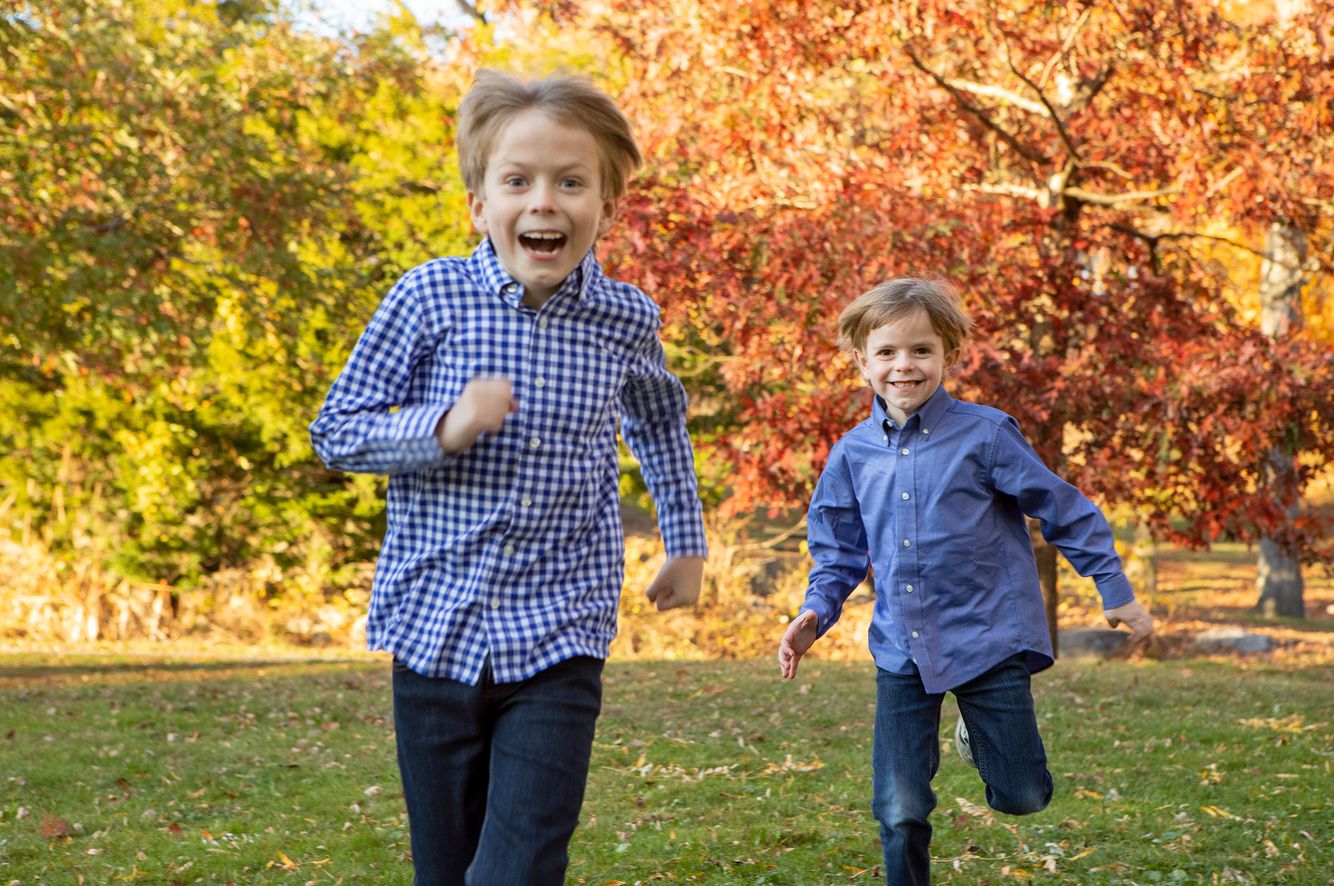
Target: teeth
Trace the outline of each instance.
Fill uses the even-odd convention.
[[[524,236],[529,238],[541,240],[557,240],[563,238],[562,234],[554,232],[535,232],[525,234]]]

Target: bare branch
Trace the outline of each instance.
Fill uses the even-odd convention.
[[[1050,192],[1046,189],[1007,183],[984,183],[975,184],[966,184],[962,186],[964,190],[1008,196],[1014,196],[1032,200],[1044,206],[1050,202]]]
[[[1151,234],[1122,223],[1109,223],[1106,227],[1143,241],[1149,244],[1151,249],[1155,249],[1160,241],[1186,239],[1206,240],[1223,244],[1273,262],[1273,257],[1264,251],[1227,237],[1191,231],[1171,231],[1158,234]],[[1297,267],[1275,262],[1285,267]]]
[[[962,109],[994,132],[1023,158],[1033,163],[1044,164],[1050,159],[1037,150],[1023,144],[1013,135],[993,121],[985,111],[968,101],[963,92],[927,66],[910,48],[906,50],[915,67],[930,77],[950,94]]]
[[[1092,169],[1101,169],[1106,170],[1123,179],[1128,180],[1133,179],[1133,175],[1116,164],[1108,161],[1086,161],[1078,164],[1081,168]]]
[[[474,3],[471,3],[466,0],[455,0],[456,4],[461,11],[468,15],[481,24],[487,24],[487,20],[485,16]]]
[[[1049,113],[1041,103],[1030,100],[1002,87],[977,83],[957,78],[953,78],[946,81],[949,85],[961,91],[984,97],[995,98],[1036,114],[1046,115]]]
[[[1091,5],[1083,11],[1073,26],[1070,32],[1063,40],[1061,48],[1050,58],[1044,68],[1039,83],[1045,84],[1056,64],[1071,48],[1075,39],[1086,24],[1092,12]]]
[[[1107,206],[1117,206],[1128,203],[1142,203],[1163,196],[1178,193],[1182,190],[1178,184],[1169,187],[1153,191],[1147,191],[1129,192],[1121,194],[1101,194],[1077,187],[1067,187],[1062,191],[1062,195],[1089,204]]]
[[[796,524],[770,538],[760,542],[745,543],[736,546],[736,550],[745,552],[774,549],[790,538],[805,530],[807,525],[805,515]]]
[[[1014,75],[1037,94],[1048,115],[1056,127],[1057,131],[1069,154],[1077,161],[1082,159],[1079,151],[1074,144],[1059,115],[1050,103],[1042,89],[1019,70],[1007,53],[1006,58],[1007,64]]]

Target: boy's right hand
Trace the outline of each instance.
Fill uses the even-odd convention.
[[[778,651],[778,659],[783,679],[795,679],[799,661],[811,647],[817,638],[818,624],[818,617],[816,613],[808,610],[800,614],[790,623],[781,640]]]
[[[451,409],[443,416],[436,428],[436,437],[443,451],[452,455],[471,446],[482,433],[493,432],[500,429],[507,415],[518,410],[519,406],[509,379],[501,377],[479,377],[470,380]]]

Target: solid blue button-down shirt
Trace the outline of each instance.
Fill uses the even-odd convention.
[[[1123,605],[1135,598],[1115,549],[1112,531],[1101,511],[1074,487],[1051,472],[1021,434],[1016,420],[996,409],[955,400],[942,387],[900,427],[887,417],[882,401],[875,396],[871,417],[856,426],[833,447],[808,509],[808,544],[814,563],[803,608],[817,613],[819,636],[836,623],[847,596],[873,571],[876,597],[868,644],[878,667],[897,674],[920,673],[926,691],[936,693],[958,687],[1015,654],[1024,653],[1031,673],[1052,665],[1053,656],[1026,516],[1038,518],[1045,538],[1062,552],[1081,575],[1093,577],[1106,609]]]
[[[517,682],[574,655],[605,657],[614,634],[623,574],[624,540],[619,507],[617,427],[641,464],[669,556],[705,556],[706,546],[682,385],[665,367],[657,306],[637,288],[605,277],[592,252],[538,311],[522,304],[523,287],[501,267],[488,239],[467,258],[441,258],[422,265],[402,276],[377,309],[311,427],[313,446],[328,466],[342,470],[390,474],[386,532],[375,576],[367,624],[367,646],[389,651],[415,672],[476,684],[487,656],[497,682]],[[500,375],[510,380],[520,407],[495,434],[485,434],[462,453],[445,454],[433,433],[470,378]]]

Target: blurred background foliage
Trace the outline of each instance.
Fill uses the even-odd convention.
[[[776,550],[796,553],[796,537],[782,534],[801,513],[791,478],[811,475],[835,428],[851,413],[838,359],[816,350],[817,372],[751,355],[728,322],[730,285],[787,312],[768,319],[767,354],[798,355],[829,312],[798,286],[825,287],[822,270],[886,242],[849,219],[829,229],[849,191],[837,148],[864,148],[845,128],[868,112],[858,90],[877,81],[871,67],[849,56],[842,77],[820,76],[789,98],[819,113],[794,114],[786,148],[765,160],[765,145],[709,141],[710,134],[768,126],[774,108],[731,87],[737,72],[709,34],[710,5],[681,1],[632,14],[611,3],[586,12],[573,3],[496,3],[451,25],[422,25],[401,6],[366,31],[331,35],[307,28],[301,10],[265,0],[51,0],[43,5],[2,0],[0,14],[0,552],[8,565],[1,633],[78,640],[171,634],[220,626],[249,641],[276,631],[296,640],[354,631],[383,527],[382,479],[328,472],[310,451],[306,427],[376,304],[401,272],[436,255],[466,253],[474,245],[452,147],[453,112],[478,67],[584,71],[627,103],[653,160],[642,188],[656,203],[630,201],[608,245],[612,266],[665,302],[669,357],[691,391],[703,494],[710,511],[732,500],[745,503],[711,526],[719,553],[751,563],[714,590],[743,609],[782,587],[760,620],[793,608],[801,590],[759,564]],[[1230,303],[1241,326],[1258,324],[1256,285],[1264,230],[1225,205],[1220,197],[1211,240],[1192,240],[1173,259],[1213,268],[1213,296]],[[788,419],[802,403],[824,433],[799,453],[781,439],[770,462],[801,461],[771,487],[751,475],[739,499],[733,457],[779,427],[754,407],[782,381]],[[1314,215],[1303,341],[1319,345],[1325,369],[1334,329],[1327,292],[1330,214],[1327,201]],[[760,43],[788,26],[778,3],[716,14]],[[781,253],[809,256],[806,275],[765,281],[762,270]],[[648,507],[632,460],[626,458],[622,490],[631,509]],[[796,35],[786,47],[797,75],[822,62]],[[945,243],[967,236],[940,219],[917,234]],[[831,4],[826,30],[864,4]],[[824,298],[846,301],[842,279]],[[791,215],[815,208],[805,228]],[[632,571],[649,556],[632,547]]]

